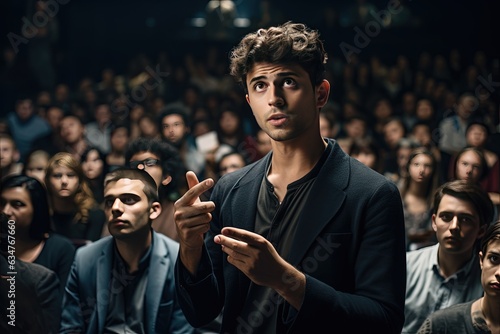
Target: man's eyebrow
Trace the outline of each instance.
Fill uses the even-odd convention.
[[[140,195],[133,193],[120,193],[122,194],[114,195],[108,195],[104,197],[105,200],[110,199],[114,199],[129,196],[140,197]]]
[[[278,77],[295,76],[297,76],[297,73],[292,71],[287,71],[289,72],[281,72],[277,74]],[[268,78],[265,76],[258,76],[253,78],[252,78],[249,83],[251,84],[253,82]]]

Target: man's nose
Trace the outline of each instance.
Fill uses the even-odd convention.
[[[450,230],[454,230],[459,229],[460,226],[459,225],[458,217],[456,216],[454,216],[451,221],[450,224],[449,230],[450,228]]]
[[[278,88],[272,85],[268,86],[269,98],[268,104],[271,106],[282,106],[284,103],[284,98],[283,100],[281,89]]]

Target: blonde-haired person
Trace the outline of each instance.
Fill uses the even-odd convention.
[[[96,240],[100,238],[103,224],[105,217],[103,210],[99,208],[97,203],[87,182],[80,163],[69,153],[61,152],[54,155],[49,161],[45,177],[45,182],[49,195],[52,212],[52,219],[54,231],[67,237],[77,246]]]
[[[27,155],[26,161],[23,167],[23,174],[32,177],[36,178],[43,183],[45,178],[46,169],[50,158],[50,154],[44,150],[34,150]]]

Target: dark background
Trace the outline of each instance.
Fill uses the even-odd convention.
[[[138,54],[143,53],[154,58],[159,51],[166,51],[173,59],[182,57],[186,52],[198,53],[202,55],[208,44],[216,43],[221,51],[227,52],[243,35],[253,29],[260,16],[260,0],[234,0],[238,16],[250,19],[251,25],[247,28],[232,28],[226,39],[215,41],[208,38],[206,28],[195,28],[190,23],[192,18],[206,16],[205,7],[208,1],[190,0],[181,1],[155,0],[65,0],[66,4],[60,5],[56,17],[59,24],[59,38],[52,48],[58,82],[64,82],[73,85],[84,76],[98,77],[103,67],[112,67],[118,73],[126,72],[128,61]],[[361,58],[377,54],[383,61],[392,62],[398,54],[406,54],[413,62],[424,49],[432,54],[442,53],[447,55],[452,48],[458,48],[466,60],[477,50],[484,50],[490,59],[499,57],[498,36],[500,22],[498,18],[500,6],[498,1],[405,1],[400,2],[410,10],[412,19],[407,25],[383,29],[360,53]],[[277,0],[271,2],[273,18],[282,22],[288,20],[304,22],[314,28],[320,29],[331,58],[343,58],[339,45],[344,42],[354,45],[355,25],[364,30],[363,26],[347,22],[346,14],[355,1],[289,1]],[[2,37],[2,49],[11,47],[7,35],[10,31],[20,36],[24,17],[31,20],[29,9],[35,1],[0,0],[0,30]],[[338,15],[335,27],[324,28],[323,17],[327,7],[332,7]],[[371,0],[378,10],[387,9],[388,1]],[[21,44],[17,56],[21,58],[25,56],[27,45]]]

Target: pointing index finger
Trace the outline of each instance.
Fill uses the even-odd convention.
[[[178,204],[183,205],[191,205],[196,202],[200,202],[199,196],[204,192],[208,190],[213,187],[214,183],[213,179],[209,178],[201,182],[199,182],[194,172],[190,171],[186,173],[186,177],[189,189],[177,202]]]

